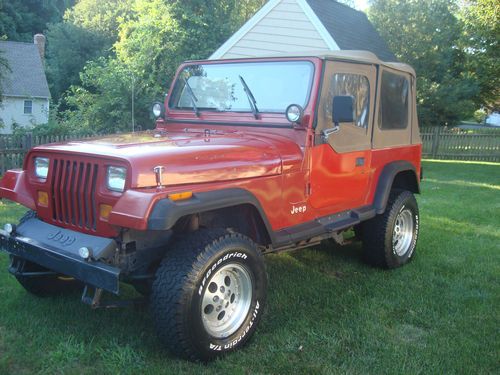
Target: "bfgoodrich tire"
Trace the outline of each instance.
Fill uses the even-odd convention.
[[[157,271],[151,294],[151,306],[159,338],[174,354],[192,360],[209,361],[221,355],[241,348],[254,333],[263,312],[266,296],[267,276],[263,259],[256,245],[247,237],[222,230],[212,230],[203,229],[187,235],[169,250]]]
[[[393,190],[390,194],[385,212],[363,223],[362,227],[363,245],[363,251],[364,259],[369,263],[375,266],[386,268],[395,268],[403,265],[410,261],[414,255],[419,232],[419,210],[414,196],[411,192],[402,190]]]

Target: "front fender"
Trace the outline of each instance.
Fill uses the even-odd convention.
[[[244,204],[249,204],[255,207],[259,213],[269,233],[272,233],[271,227],[263,210],[259,202],[252,193],[246,190],[238,188],[229,188],[220,190],[205,192],[195,193],[191,199],[180,201],[173,201],[167,198],[159,200],[155,205],[148,219],[148,229],[153,230],[166,230],[172,228],[181,217],[192,214],[205,212],[223,208],[232,207]]]
[[[115,205],[110,215],[109,222],[112,225],[140,230],[170,230],[181,217],[192,214],[200,213],[223,208],[232,207],[244,204],[249,204],[255,207],[259,213],[266,227],[268,234],[272,235],[273,231],[263,209],[255,196],[247,190],[239,188],[231,188],[205,192],[195,192],[191,198],[178,201],[171,200],[165,192],[149,191],[136,191],[132,190],[126,191]]]
[[[4,198],[19,203],[24,206],[35,211],[36,207],[35,202],[32,194],[29,188],[28,188],[26,172],[24,170],[17,169],[13,170],[8,170],[0,181],[0,198]]]

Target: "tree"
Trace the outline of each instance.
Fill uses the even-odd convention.
[[[32,42],[34,34],[44,32],[48,23],[59,22],[65,10],[74,4],[74,0],[0,0],[0,38],[16,41]]]
[[[132,13],[132,5],[136,0],[81,0],[72,8],[68,9],[64,16],[64,22],[50,25],[47,34],[47,73],[53,99],[57,102],[62,94],[72,85],[79,83],[80,74],[87,62],[94,60],[100,57],[105,57],[113,55],[113,44],[117,41],[120,22],[125,22]]]
[[[112,26],[111,30],[119,29],[118,40],[114,45],[116,57],[111,54],[107,57],[87,64],[80,76],[81,82],[77,85],[72,86],[64,100],[64,105],[69,106],[63,117],[76,126],[86,126],[101,132],[110,132],[120,130],[131,130],[131,96],[133,83],[136,102],[135,119],[144,127],[150,126],[154,123],[150,117],[150,105],[155,100],[162,99],[167,91],[176,69],[181,62],[190,59],[206,58],[213,52],[263,4],[264,0],[196,0],[188,1],[146,0],[135,0],[127,15],[121,18],[118,27]],[[75,8],[68,13],[67,21],[78,22],[81,26],[102,25],[100,16],[88,17],[85,22],[74,15]]]
[[[65,104],[68,108],[62,115],[63,122],[68,122],[70,127],[84,129],[89,133],[108,133],[132,130],[132,117],[131,100],[133,85],[133,75],[129,68],[114,58],[101,58],[87,64],[80,75],[81,83],[77,86],[72,86],[64,99]],[[145,127],[153,122],[149,120],[149,110],[151,103],[151,96],[138,94],[134,89],[137,110],[135,114],[138,124]]]
[[[467,61],[466,53],[460,48],[460,40],[462,33],[462,25],[454,14],[457,10],[455,2],[450,0],[373,0],[369,12],[369,17],[378,31],[399,59],[413,66],[417,74],[417,81],[419,112],[419,119],[423,125],[453,125],[463,118],[470,117],[475,108],[474,99],[478,94],[479,86],[477,78],[470,72],[463,69]]]
[[[63,22],[50,25],[47,32],[47,50],[46,55],[47,77],[50,84],[52,99],[56,102],[67,89],[72,85],[79,83],[80,79],[79,74],[83,69],[87,62],[108,54],[112,44],[106,36],[94,31],[86,29],[67,22]]]
[[[105,35],[113,43],[117,41],[119,32],[121,25],[129,19],[133,14],[133,6],[136,0],[79,0],[75,6],[67,10],[64,16],[64,21],[85,29],[94,31]]]
[[[478,79],[480,87],[480,91],[476,101],[476,106],[485,106],[491,110],[500,109],[500,8],[500,3],[496,0],[478,0],[467,2],[462,8],[458,15],[464,24],[464,30],[462,42],[462,47],[468,55],[468,67]]]

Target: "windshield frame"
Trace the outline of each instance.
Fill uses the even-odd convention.
[[[172,83],[166,102],[167,113],[177,114],[179,113],[192,112],[192,108],[176,108],[173,102],[174,98],[172,95],[178,82],[182,80],[181,74],[189,66],[203,65],[246,64],[252,63],[259,64],[259,63],[302,62],[310,64],[311,68],[311,75],[307,94],[304,106],[304,110],[310,106],[313,97],[317,71],[316,63],[310,58],[257,58],[239,59],[217,60],[211,60],[189,61],[180,66]],[[198,109],[200,113],[207,113],[224,115],[233,114],[248,114],[253,116],[251,107],[246,110],[224,110],[208,109],[202,107]],[[286,111],[286,107],[283,111],[275,111],[259,110],[259,114],[274,116],[277,115],[284,115]],[[302,104],[296,103],[289,103],[292,104]]]

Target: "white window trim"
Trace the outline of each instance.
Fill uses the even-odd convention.
[[[23,114],[26,115],[32,115],[33,113],[33,100],[29,99],[24,99],[23,102]],[[31,110],[28,114],[26,111],[26,102],[31,102]]]

